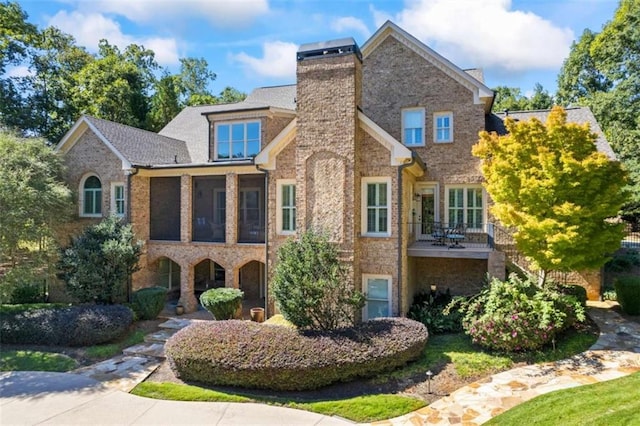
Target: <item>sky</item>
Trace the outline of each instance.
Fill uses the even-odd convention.
[[[52,25],[74,36],[79,44],[94,52],[103,38],[123,49],[130,43],[140,44],[155,51],[157,63],[171,72],[178,72],[180,57],[204,58],[218,77],[210,88],[215,95],[229,85],[247,93],[257,87],[295,83],[295,54],[300,44],[351,37],[361,46],[387,19],[392,21],[461,68],[483,68],[487,87],[502,85],[519,88],[528,96],[538,81],[551,93],[556,92],[556,77],[573,43],[586,28],[599,32],[604,24],[612,18],[619,0],[308,0],[18,0],[29,16],[28,20],[41,28]]]

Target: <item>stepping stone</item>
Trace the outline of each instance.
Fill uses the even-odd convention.
[[[165,359],[164,348],[164,343],[154,342],[149,343],[143,343],[123,349],[123,353],[126,355],[132,355],[145,356]]]
[[[176,329],[166,328],[157,332],[145,335],[144,340],[149,343],[156,342],[164,343],[177,331]]]
[[[158,327],[163,328],[178,330],[183,328],[186,327],[191,324],[194,320],[188,319],[187,319],[170,318],[170,319],[158,325]]]

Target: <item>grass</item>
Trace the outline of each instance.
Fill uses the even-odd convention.
[[[639,424],[638,413],[640,413],[640,398],[638,398],[638,389],[640,389],[640,372],[628,376],[601,383],[562,390],[539,396],[512,409],[492,419],[486,425],[552,425],[556,424],[565,426],[600,425],[628,425]]]
[[[72,304],[64,303],[32,303],[30,304],[0,304],[0,314],[14,314],[24,312],[29,310],[38,309],[58,309],[68,307]]]
[[[310,402],[286,401],[281,398],[255,397],[250,397],[238,394],[216,391],[195,386],[170,383],[143,382],[134,388],[131,393],[135,395],[149,398],[185,401],[230,402],[256,402],[283,405],[288,407],[310,411],[330,416],[339,416],[357,422],[370,422],[399,416],[418,409],[426,405],[424,401],[413,398],[386,394],[362,396],[341,400],[318,401]]]
[[[76,367],[78,363],[73,359],[63,354],[27,350],[2,350],[0,353],[0,371],[41,371],[64,372],[68,371]]]
[[[141,331],[136,331],[130,333],[122,339],[117,341],[117,342],[105,344],[90,346],[86,348],[86,356],[95,359],[104,359],[112,357],[121,353],[124,348],[138,344],[144,341],[144,333]]]

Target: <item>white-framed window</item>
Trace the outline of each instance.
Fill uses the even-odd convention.
[[[425,109],[423,108],[402,109],[402,141],[407,146],[424,146],[425,113]]]
[[[391,177],[368,177],[362,179],[362,234],[365,236],[376,236],[385,237],[391,235]]]
[[[446,199],[448,226],[454,226],[458,224],[464,224],[467,228],[478,229],[482,229],[485,219],[485,198],[483,188],[479,185],[468,185],[466,186],[448,186],[446,192]]]
[[[111,213],[119,217],[125,217],[125,210],[126,206],[125,201],[125,187],[124,183],[120,182],[111,182]]]
[[[277,216],[276,220],[277,228],[279,234],[287,235],[294,234],[296,229],[296,192],[295,179],[281,179],[277,181],[277,192],[276,196],[277,210]]]
[[[388,275],[363,274],[363,290],[366,296],[366,302],[363,311],[363,319],[367,320],[380,317],[388,317],[392,316],[391,301],[391,288],[392,278]]]
[[[440,112],[434,114],[434,142],[439,143],[447,143],[453,141],[453,112]]]
[[[102,184],[99,178],[95,175],[91,174],[82,179],[80,186],[80,192],[81,196],[80,203],[80,210],[79,215],[82,217],[102,217]]]
[[[259,120],[253,121],[246,121],[223,123],[215,123],[215,158],[218,160],[241,159],[246,159],[255,157],[260,152],[261,138],[261,125]]]

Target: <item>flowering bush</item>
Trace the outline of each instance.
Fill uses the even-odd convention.
[[[475,343],[490,349],[506,351],[521,351],[537,349],[549,342],[560,332],[571,326],[577,321],[585,321],[585,309],[575,296],[563,294],[551,288],[539,288],[533,280],[522,280],[513,274],[506,282],[494,278],[479,295],[460,303],[460,309],[463,313],[463,328]]]
[[[165,347],[165,353],[172,369],[182,380],[214,384],[278,390],[300,390],[313,389],[339,381],[347,381],[359,377],[371,376],[383,371],[391,370],[419,357],[425,346],[428,336],[425,326],[417,322],[404,318],[382,318],[369,321],[356,326],[330,331],[302,331],[294,328],[234,320],[195,323],[181,330],[169,339]]]

